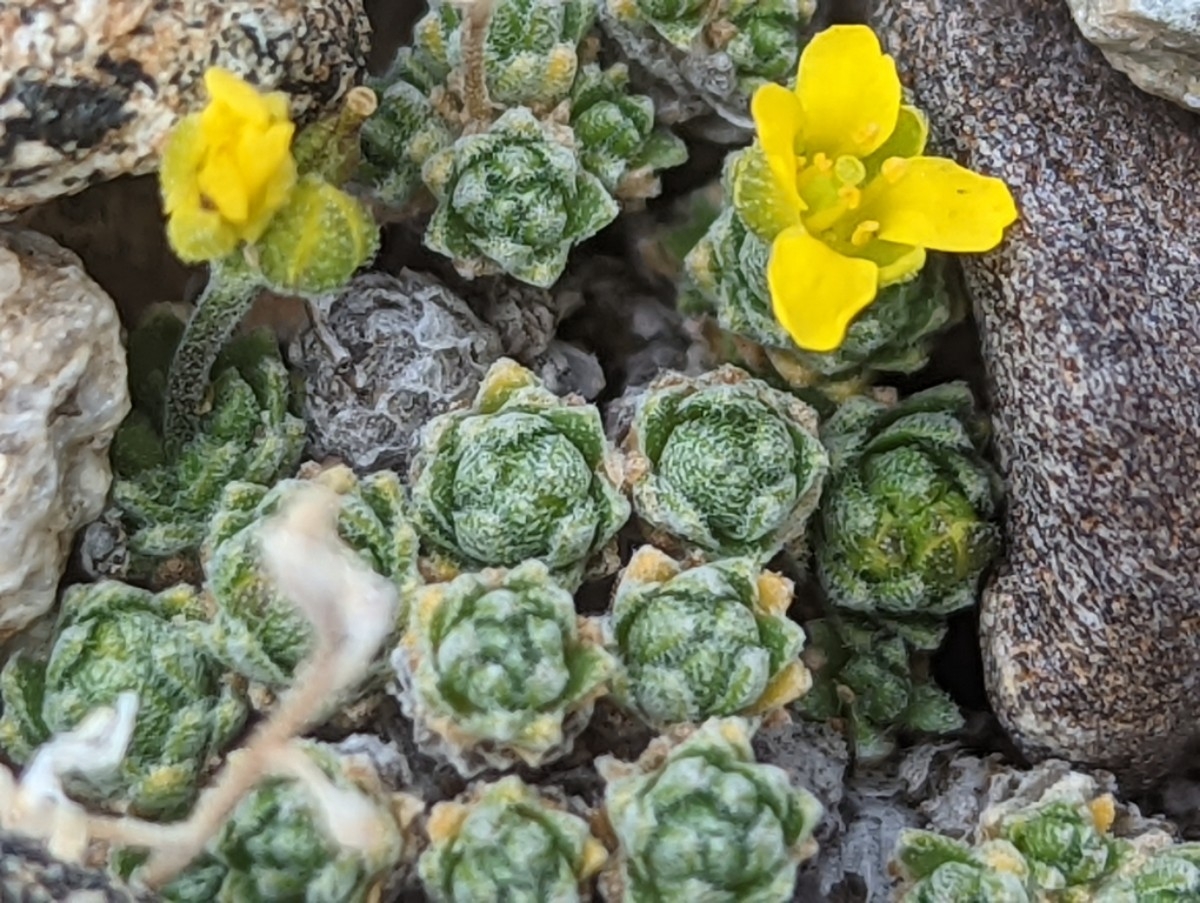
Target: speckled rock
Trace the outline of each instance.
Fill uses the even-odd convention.
[[[1052,755],[1114,770],[1127,791],[1162,776],[1196,729],[1200,670],[1200,383],[1200,253],[1195,174],[1200,173],[1200,118],[1139,92],[1079,35],[1062,0],[879,0],[877,24],[947,152],[974,168],[1006,179],[1016,195],[1022,218],[998,253],[965,259],[965,273],[979,320],[992,396],[996,448],[1010,488],[1008,558],[982,600],[981,631],[989,696],[1003,724],[1031,757]]]
[[[1174,101],[1189,109],[1200,112],[1200,0],[1068,0],[1077,24],[1085,36],[1102,50],[1109,62],[1127,75],[1142,89]]]
[[[360,472],[385,468],[406,472],[415,435],[429,418],[473,397],[487,368],[504,353],[499,335],[458,296],[434,278],[405,269],[395,276],[379,273],[361,274],[340,291],[319,297],[312,305],[314,323],[289,345],[289,362],[306,376],[305,411],[313,457],[336,456]]]
[[[39,233],[0,228],[0,577],[0,636],[19,630],[52,606],[75,530],[99,516],[112,479],[107,452],[113,435],[129,408],[125,358],[115,304],[83,270],[78,257]]]
[[[370,29],[360,0],[233,0],[220,4],[199,0],[3,0],[0,9],[0,216],[118,175],[143,173],[154,169],[161,144],[174,121],[203,102],[201,78],[206,67],[221,64],[264,88],[286,90],[292,97],[292,114],[301,117],[333,102],[354,83],[364,67]]]
[[[20,903],[146,903],[159,898],[147,893],[135,893],[120,883],[105,871],[63,862],[52,857],[40,843],[8,832],[1,832],[0,837],[0,899]]]

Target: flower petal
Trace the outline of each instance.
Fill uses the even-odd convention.
[[[893,158],[885,163],[880,176],[870,185],[863,202],[862,217],[880,222],[878,237],[887,241],[951,252],[984,252],[1001,243],[1004,229],[1017,219],[1018,213],[1011,193],[1002,180],[973,173],[947,158],[917,157],[906,160]]]
[[[206,151],[199,114],[192,114],[180,120],[169,134],[163,148],[159,176],[164,212],[169,214],[186,205],[199,203],[199,191],[195,184],[196,172],[201,165]]]
[[[263,94],[263,103],[269,117],[276,122],[290,122],[290,99],[286,93],[279,91]]]
[[[264,124],[269,120],[273,107],[266,103],[263,95],[256,88],[233,73],[219,67],[211,67],[204,73],[204,83],[212,104],[225,107],[239,118],[257,124]]]
[[[927,255],[924,248],[894,245],[881,241],[872,243],[889,248],[892,252],[885,261],[875,260],[879,267],[878,283],[881,288],[894,284],[904,282],[915,277],[925,265]]]
[[[232,153],[223,148],[212,150],[197,176],[197,184],[202,195],[220,214],[223,218],[235,224],[245,223],[250,214],[250,199]]]
[[[766,83],[754,93],[751,103],[751,111],[755,124],[758,141],[785,202],[803,208],[797,190],[797,144],[804,128],[803,113],[799,97],[793,92],[776,83]]]
[[[848,328],[855,316],[870,304],[877,292],[877,266],[870,261],[843,256],[809,234],[801,227],[791,227],[775,238],[767,271],[767,275],[775,317],[801,349],[819,352],[835,351],[844,340]]]
[[[835,25],[816,35],[804,50],[800,62],[797,87],[804,122],[804,151],[810,156],[822,151],[832,159],[844,155],[863,157],[878,149],[895,131],[901,104],[901,86],[893,59],[882,52],[878,38],[869,27],[862,25]]]

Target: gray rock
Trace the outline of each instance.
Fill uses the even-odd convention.
[[[164,137],[178,118],[203,104],[202,74],[209,65],[224,66],[266,89],[285,89],[292,98],[292,115],[302,117],[333,103],[353,84],[364,69],[370,29],[360,0],[236,0],[218,5],[202,0],[107,0],[17,0],[0,5],[0,165],[0,216],[119,175],[145,173],[155,168]]]
[[[1200,118],[1140,93],[1079,35],[1060,0],[880,0],[877,22],[919,104],[929,112],[943,149],[974,169],[1005,178],[1016,195],[1022,218],[998,252],[963,260],[982,335],[992,399],[997,452],[1010,489],[1008,560],[984,594],[981,627],[988,691],[997,715],[1025,752],[1037,759],[1051,755],[1116,771],[1127,792],[1162,776],[1197,726],[1197,694],[1200,689],[1200,500],[1200,353],[1200,257],[1195,192],[1200,163]]]
[[[1170,99],[1191,110],[1200,112],[1200,0],[1068,0],[1075,20],[1083,34],[1103,52],[1111,64],[1126,74],[1143,90]]]
[[[0,229],[0,450],[0,636],[18,631],[51,608],[75,531],[100,515],[112,479],[107,452],[115,431],[129,409],[125,358],[115,304],[83,270],[78,258],[49,239],[31,231]]]
[[[574,394],[593,402],[604,390],[606,383],[604,372],[599,362],[593,354],[573,344],[554,338],[543,352],[531,360],[527,365],[545,384],[548,389],[558,395]]]
[[[947,770],[957,750],[955,743],[930,743],[911,748],[901,758],[877,767],[858,767],[848,776],[838,809],[826,818],[826,825],[833,821],[837,829],[831,836],[820,838],[821,848],[807,886],[802,884],[794,900],[798,903],[820,900],[832,903],[885,903],[893,898],[891,891],[893,883],[888,867],[900,833],[904,828],[920,826],[925,822],[915,807],[945,782]]]
[[[337,456],[360,472],[388,467],[406,474],[413,439],[426,421],[455,404],[472,399],[487,368],[504,353],[498,334],[472,312],[465,302],[435,279],[404,269],[396,276],[377,273],[360,274],[339,292],[323,295],[312,304],[314,323],[289,345],[289,359],[306,376],[306,414],[313,457]]]

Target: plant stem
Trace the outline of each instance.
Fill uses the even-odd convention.
[[[248,311],[264,283],[247,262],[240,251],[212,263],[208,282],[185,329],[172,361],[168,377],[163,428],[164,441],[169,455],[175,455],[198,431],[202,404],[210,382],[211,370],[220,352]]]

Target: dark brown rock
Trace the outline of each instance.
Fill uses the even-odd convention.
[[[999,252],[966,260],[966,274],[982,333],[993,403],[997,451],[1010,487],[1010,554],[982,602],[981,630],[990,699],[1003,723],[1031,757],[1054,755],[1115,770],[1128,790],[1161,777],[1196,729],[1200,683],[1200,279],[1200,214],[1196,195],[1200,161],[1200,118],[1140,93],[1079,35],[1062,0],[879,0],[875,21],[919,104],[930,113],[942,150],[975,169],[1005,178],[1017,197],[1022,219]]]

